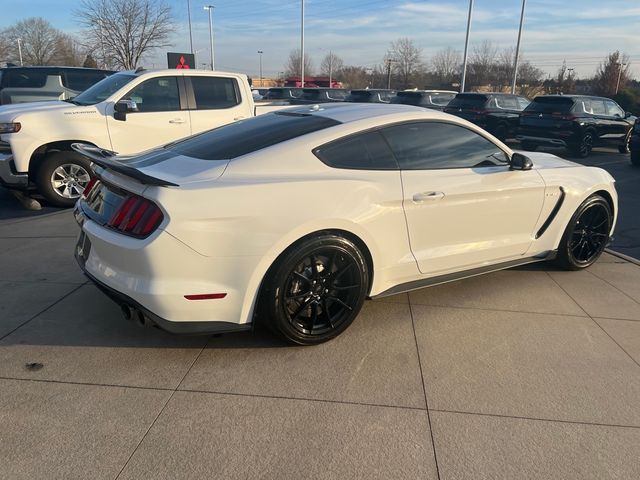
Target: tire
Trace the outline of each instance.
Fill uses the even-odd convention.
[[[353,242],[337,235],[326,233],[302,241],[283,253],[274,264],[265,278],[260,299],[262,306],[259,311],[265,314],[268,327],[275,333],[292,343],[303,345],[311,345],[323,343],[342,333],[353,321],[361,309],[368,291],[369,281],[369,271],[364,256]]]
[[[565,230],[558,249],[557,264],[567,270],[580,270],[588,267],[597,261],[608,243],[613,217],[609,204],[601,195],[592,195],[582,203],[572,217]]]
[[[571,147],[571,151],[573,155],[579,158],[587,158],[591,154],[595,140],[595,134],[591,131],[586,131],[581,137],[577,143]]]
[[[631,133],[629,133],[625,139],[624,143],[623,144],[618,146],[619,153],[624,154],[629,154],[630,152],[630,143]]]
[[[91,162],[86,158],[78,153],[69,151],[59,151],[47,154],[35,175],[35,182],[39,191],[51,205],[67,208],[74,205],[92,176]]]
[[[640,166],[640,151],[631,151],[630,156],[630,160],[633,166]]]
[[[532,152],[537,150],[537,145],[533,143],[526,141],[525,141],[521,143],[521,146],[523,150]]]

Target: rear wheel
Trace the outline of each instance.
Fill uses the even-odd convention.
[[[352,322],[360,311],[368,290],[369,274],[366,261],[357,246],[349,240],[333,234],[323,234],[302,242],[283,254],[267,277],[261,299],[264,304],[264,310],[268,317],[268,325],[275,332],[291,342],[304,345],[318,344],[331,339],[343,332]]]
[[[39,191],[49,203],[61,207],[72,207],[81,195],[93,175],[89,160],[76,152],[64,151],[59,151],[47,155],[37,172],[35,181]]]
[[[595,138],[593,132],[587,130],[581,137],[576,144],[571,147],[572,153],[579,158],[584,158],[588,157],[591,153],[594,145]]]
[[[607,201],[599,195],[593,195],[584,201],[573,216],[566,229],[560,243],[556,262],[562,267],[569,270],[580,270],[588,267],[597,261],[607,245],[613,219],[611,209]]]

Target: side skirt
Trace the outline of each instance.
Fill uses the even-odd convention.
[[[528,264],[553,260],[557,254],[557,250],[553,250],[534,257],[529,257],[467,270],[403,283],[393,287],[381,293],[371,297],[373,299],[381,298],[422,288],[451,282],[480,275]]]

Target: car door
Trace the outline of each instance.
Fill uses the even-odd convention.
[[[612,123],[611,119],[608,115],[606,109],[605,101],[600,98],[592,98],[591,101],[592,117],[599,141],[607,141],[612,133]]]
[[[609,133],[609,139],[621,143],[628,133],[631,126],[630,122],[625,117],[625,111],[615,102],[608,99],[605,103],[610,124]]]
[[[243,100],[237,80],[230,77],[185,75],[185,79],[189,104],[189,112],[192,135],[252,116],[251,108],[247,99]]]
[[[456,124],[433,121],[424,121],[395,125],[382,130],[400,165],[403,185],[403,203],[412,251],[422,274],[432,275],[467,269],[517,258],[525,254],[532,243],[535,228],[544,200],[544,183],[537,170],[523,171],[510,170],[507,155],[499,147],[477,132]]]
[[[127,113],[125,120],[119,120],[114,117],[113,104],[107,110],[107,124],[113,150],[121,154],[133,154],[189,136],[191,131],[186,102],[181,100],[181,91],[184,92],[181,75],[150,78],[137,85],[121,98],[131,100],[136,103],[137,111]]]

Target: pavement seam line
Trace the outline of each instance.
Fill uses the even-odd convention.
[[[640,367],[640,364],[619,344],[600,324],[596,321],[594,317],[588,314],[584,308],[578,304],[578,302],[562,287],[549,273],[549,276],[558,286],[561,289],[584,311],[591,320],[599,329],[603,331],[605,335],[611,339],[614,343],[616,345],[631,359],[633,363]]]
[[[632,300],[635,304],[640,304],[640,302],[639,302],[621,289],[606,279],[590,271],[587,271],[589,274],[601,280],[612,287],[613,288],[621,293],[628,298]]]
[[[532,421],[578,425],[582,425],[602,427],[640,429],[640,425],[634,425],[612,424],[592,422],[555,419],[528,417],[513,415],[497,414],[478,412],[470,412],[454,410],[438,409],[432,409],[433,412],[444,413],[448,413],[462,415],[466,415],[490,417],[499,418]]]
[[[18,223],[22,223],[36,220],[40,219],[64,214],[64,213],[68,213],[68,209],[64,209],[56,212],[51,212],[42,214],[29,216],[25,218],[21,218],[18,220],[14,220],[13,218],[9,219],[4,219],[10,221],[0,221],[0,227],[4,225],[12,225]]]
[[[137,444],[116,476],[114,480],[118,480],[143,442],[153,427],[168,405],[180,386],[195,364],[213,337],[209,337],[202,347],[177,385],[171,392],[167,399]]]
[[[577,318],[584,318],[588,317],[588,314],[582,315],[562,313],[544,312],[538,312],[522,310],[515,310],[481,307],[474,307],[460,306],[437,304],[415,303],[415,306],[420,307],[450,308],[458,309],[477,310],[493,312],[518,313],[537,315],[550,315]],[[578,305],[583,312],[585,311]],[[575,300],[571,299],[574,302],[575,304]]]
[[[422,366],[419,346],[415,327],[415,323],[410,296],[407,295],[409,311],[410,315],[412,328],[416,350],[418,362],[420,377],[421,379],[426,408],[429,430],[437,476],[440,480],[440,474],[435,443],[432,424],[429,409],[428,399]]]
[[[27,236],[6,236],[0,235],[0,239],[4,240],[17,239],[61,239],[65,238],[74,239],[78,237],[75,235],[59,235],[39,236],[35,235]]]
[[[48,306],[43,309],[19,325],[1,337],[0,338],[0,342],[6,338],[24,326],[62,301],[80,289],[84,284],[80,284],[69,292],[56,300]]]

